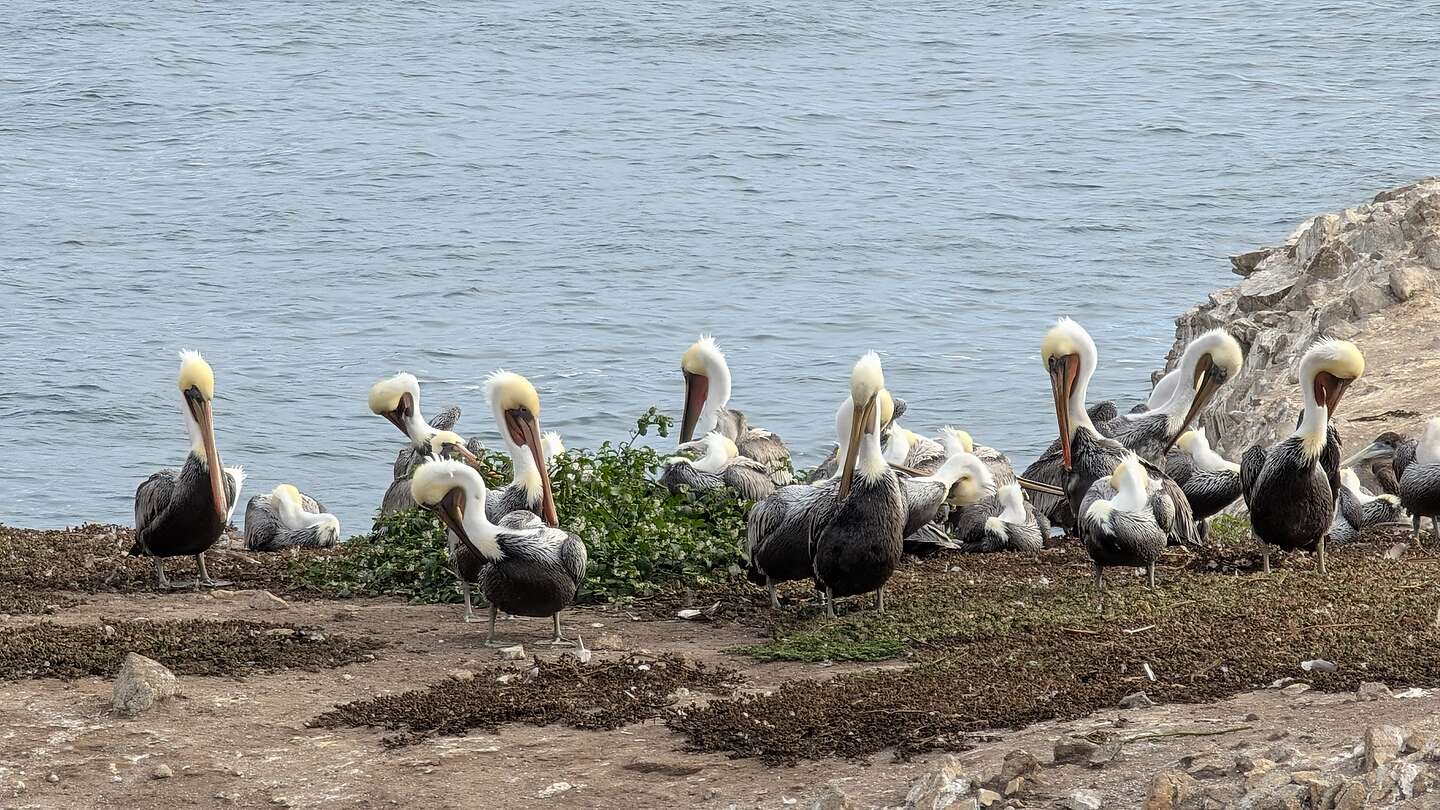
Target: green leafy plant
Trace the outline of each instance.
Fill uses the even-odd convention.
[[[591,602],[656,593],[668,588],[709,584],[740,575],[745,524],[750,504],[727,490],[673,494],[653,481],[666,456],[635,442],[652,431],[667,438],[673,420],[652,408],[637,421],[635,431],[621,444],[604,443],[594,450],[571,450],[550,461],[552,484],[562,527],[580,537],[588,549],[589,567],[580,599]],[[350,539],[337,556],[300,562],[296,576],[302,583],[323,590],[361,595],[396,595],[427,602],[456,602],[459,592],[447,563],[445,528],[431,512],[412,510],[377,519],[372,533]],[[510,479],[510,463],[506,454],[488,450],[480,455],[480,471],[489,486],[504,486]]]

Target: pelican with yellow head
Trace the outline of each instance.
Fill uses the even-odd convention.
[[[765,466],[776,486],[787,484],[794,480],[789,451],[779,436],[769,431],[750,425],[744,413],[727,407],[731,394],[731,374],[725,356],[711,336],[703,335],[682,354],[681,367],[684,383],[684,394],[681,423],[680,445],[688,444],[696,437],[717,431],[735,443],[740,456],[758,461]]]
[[[154,557],[158,584],[162,588],[172,587],[164,572],[163,557],[195,555],[198,573],[194,584],[213,586],[227,584],[210,578],[205,566],[204,554],[221,536],[236,505],[245,477],[243,469],[223,467],[216,444],[213,416],[215,377],[211,367],[197,351],[181,351],[177,385],[191,441],[190,452],[180,470],[164,469],[154,474],[138,487],[135,498],[135,541],[128,553]]]
[[[1104,568],[1115,566],[1142,567],[1146,569],[1149,587],[1156,588],[1155,563],[1164,552],[1178,520],[1188,520],[1188,516],[1178,515],[1172,496],[1151,478],[1151,468],[1133,452],[1126,452],[1108,475],[1092,483],[1081,506],[1079,526],[1082,540],[1093,562],[1097,588],[1104,593]]]
[[[253,496],[246,506],[244,530],[247,550],[259,552],[282,551],[291,548],[328,548],[340,543],[340,523],[334,515],[327,512],[319,502],[293,485],[287,483],[278,485],[269,493]]]
[[[558,527],[558,515],[554,500],[540,424],[540,399],[534,385],[523,376],[503,369],[488,375],[484,384],[486,398],[492,409],[501,438],[511,457],[513,477],[509,485],[492,493],[485,504],[490,521],[498,521],[511,511],[526,510],[539,515],[547,526]]]

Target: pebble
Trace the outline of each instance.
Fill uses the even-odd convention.
[[[1156,705],[1143,690],[1126,696],[1118,703],[1119,707],[1126,709],[1138,709],[1151,707]]]
[[[559,795],[572,790],[574,786],[567,782],[561,782],[553,783],[547,787],[542,789],[536,794],[538,798],[546,799]]]
[[[46,780],[51,783],[57,783],[61,780],[57,773],[52,772],[47,775]]]
[[[510,647],[502,648],[499,651],[502,659],[507,660],[523,660],[527,657],[523,645],[515,645]]]
[[[279,610],[289,608],[288,603],[267,590],[258,590],[251,593],[247,603],[248,607],[257,610]]]
[[[1285,687],[1280,691],[1287,695],[1293,697],[1301,695],[1307,692],[1311,691],[1311,685],[1303,683],[1294,683]]]
[[[1100,794],[1093,791],[1082,789],[1077,789],[1055,802],[1055,807],[1064,810],[1100,810],[1103,806],[1103,799]]]
[[[167,765],[162,764],[156,766],[152,771],[152,777],[156,779],[167,779],[173,776],[173,770]]]
[[[1374,701],[1391,698],[1392,696],[1391,690],[1383,683],[1366,681],[1360,684],[1356,692],[1356,699],[1363,702]]]

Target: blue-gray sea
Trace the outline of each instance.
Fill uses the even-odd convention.
[[[1173,318],[1233,277],[1225,256],[1279,240],[1308,215],[1360,203],[1381,189],[1435,173],[1440,153],[1440,6],[1427,2],[1194,0],[1143,2],[585,2],[36,2],[21,0],[0,17],[0,522],[32,526],[130,520],[134,487],[154,469],[182,461],[188,445],[174,383],[177,348],[200,348],[217,370],[216,430],[224,462],[248,468],[247,496],[290,481],[326,501],[350,533],[367,529],[402,437],[364,405],[369,384],[400,369],[421,377],[426,409],[462,404],[461,432],[496,438],[478,385],[499,366],[528,374],[544,397],[543,423],[575,447],[625,437],[648,405],[679,412],[679,353],[701,332],[714,332],[732,361],[735,406],[784,437],[804,463],[825,452],[850,363],[867,348],[881,351],[890,388],[912,405],[907,425],[924,432],[952,422],[1025,461],[1056,432],[1037,343],[1056,315],[1073,314],[1094,333],[1103,356],[1093,396],[1139,398],[1173,335]]]

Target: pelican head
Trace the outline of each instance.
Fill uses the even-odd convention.
[[[995,481],[988,467],[981,459],[967,452],[962,452],[947,459],[946,466],[954,460],[958,468],[958,474],[947,493],[946,499],[948,503],[958,506],[967,506],[972,505],[996,493]]]
[[[1148,472],[1135,453],[1129,453],[1114,469],[1109,479],[1111,487],[1115,489],[1117,493],[1130,492],[1137,493],[1144,492],[1150,482]]]
[[[541,442],[544,459],[548,462],[565,453],[566,449],[559,433],[554,431],[547,431],[541,435]]]
[[[1300,379],[1315,403],[1326,407],[1326,419],[1333,419],[1345,390],[1364,373],[1365,363],[1363,355],[1355,344],[1348,341],[1336,339],[1322,339],[1314,344],[1303,356],[1300,365]]]
[[[478,464],[479,460],[467,447],[464,439],[453,431],[442,430],[432,432],[427,440],[429,454],[438,459],[461,457],[473,464]]]
[[[1175,441],[1175,446],[1179,448],[1182,452],[1188,455],[1193,455],[1201,446],[1208,447],[1208,443],[1203,434],[1203,430],[1188,430],[1179,435]]]
[[[1182,368],[1189,370],[1189,376],[1193,389],[1193,398],[1176,435],[1183,433],[1210,401],[1220,386],[1241,370],[1244,360],[1243,352],[1238,342],[1226,330],[1217,328],[1204,333],[1190,343],[1182,357]],[[1168,452],[1175,439],[1166,445],[1164,452]]]
[[[940,441],[945,450],[947,456],[951,456],[961,452],[968,453],[974,453],[974,443],[971,435],[967,431],[949,426],[941,428]]]
[[[1404,441],[1403,437],[1392,431],[1387,431],[1382,433],[1367,446],[1341,463],[1346,467],[1377,460],[1393,458],[1398,448]]]
[[[185,349],[179,353],[181,363],[177,379],[177,385],[182,396],[191,431],[193,449],[201,451],[207,468],[213,502],[218,517],[223,521],[230,511],[222,480],[222,467],[215,441],[213,419],[214,371],[198,352]]]
[[[1069,317],[1062,317],[1046,334],[1041,347],[1041,358],[1051,379],[1052,393],[1059,429],[1064,469],[1069,470],[1073,465],[1071,440],[1081,424],[1074,415],[1084,420],[1084,395],[1088,381],[1098,362],[1098,352],[1092,339],[1083,327]]]
[[[420,398],[418,381],[414,375],[407,373],[400,373],[390,378],[377,382],[371,387],[368,397],[368,406],[372,412],[385,418],[414,441],[420,441],[411,434],[411,426],[418,417]]]
[[[877,408],[879,411],[882,431],[888,430],[894,422],[897,417],[895,400],[891,393],[886,389],[882,389],[879,394],[877,400]]]
[[[467,516],[471,516],[481,526],[486,525],[484,510],[486,486],[478,472],[460,461],[441,460],[425,464],[417,469],[411,482],[411,493],[417,504],[436,513],[444,524],[464,542],[485,554],[494,540],[475,536],[466,528]]]
[[[1360,493],[1360,482],[1358,476],[1353,469],[1347,467],[1340,470],[1340,477],[1341,485],[1352,492],[1358,494]]]
[[[862,356],[852,369],[850,380],[851,422],[839,489],[840,498],[848,496],[859,453],[859,446],[862,435],[875,432],[878,413],[877,405],[881,392],[886,389],[879,355],[872,351]]]
[[[294,505],[295,507],[300,508],[302,504],[301,496],[298,488],[291,484],[284,484],[282,483],[274,488],[271,493],[271,497],[275,500],[282,500]]]
[[[701,426],[701,415],[711,415],[729,400],[729,370],[724,356],[712,336],[703,335],[682,354],[681,365],[685,386],[680,439],[681,444],[691,441],[699,428],[702,433],[714,428],[713,422],[707,418]],[[707,408],[713,399],[715,405]]]
[[[558,517],[540,436],[540,401],[535,388],[524,376],[500,369],[485,379],[486,398],[493,410],[503,438],[509,446],[514,458],[523,450],[528,452],[541,484],[542,506],[542,517],[548,526],[558,526]]]

